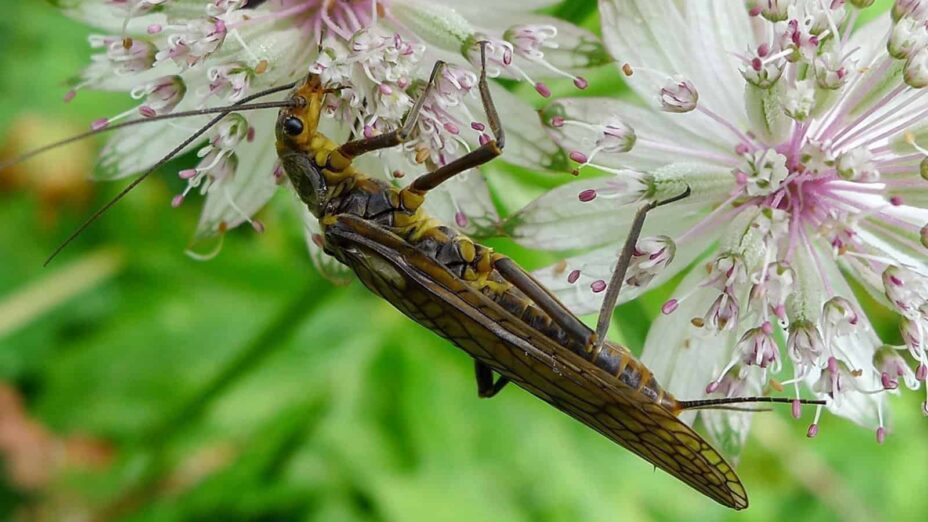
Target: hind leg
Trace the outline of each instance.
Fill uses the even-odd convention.
[[[491,398],[501,391],[509,381],[508,377],[501,376],[497,378],[495,383],[493,377],[493,370],[488,366],[478,361],[475,361],[475,373],[477,384],[479,398]]]

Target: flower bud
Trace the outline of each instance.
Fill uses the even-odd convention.
[[[802,122],[809,118],[815,106],[815,88],[811,80],[802,80],[797,82],[786,90],[785,98],[783,102],[785,113],[796,121]]]
[[[879,171],[876,169],[872,160],[872,155],[869,150],[863,147],[856,147],[840,155],[835,164],[836,169],[841,177],[848,180],[866,182],[873,182],[879,180]]]
[[[928,86],[928,47],[923,47],[910,55],[906,60],[903,69],[903,78],[906,84],[915,89],[920,89]]]
[[[887,44],[887,51],[893,58],[900,59],[904,59],[911,55],[914,51],[924,47],[928,42],[928,29],[925,28],[924,22],[912,17],[905,17],[899,21],[894,25]]]

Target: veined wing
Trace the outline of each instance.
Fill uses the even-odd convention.
[[[731,508],[742,509],[748,505],[746,493],[737,475],[725,459],[699,435],[669,411],[621,383],[613,376],[540,334],[396,235],[356,217],[344,215],[326,231],[327,238],[335,242],[345,259],[367,286],[412,318],[456,344],[477,359],[522,387],[718,502]]]

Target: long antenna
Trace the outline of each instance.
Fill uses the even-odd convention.
[[[823,400],[797,399],[791,399],[783,397],[767,397],[760,396],[756,397],[740,397],[711,399],[682,401],[678,401],[679,410],[706,409],[730,409],[725,406],[744,403],[771,403],[792,404],[797,401],[801,404],[806,405],[824,405],[827,403]]]
[[[247,97],[229,106],[208,108],[177,112],[141,118],[115,123],[66,138],[62,140],[45,145],[27,152],[11,160],[0,163],[0,171],[20,163],[38,155],[53,149],[88,138],[95,135],[131,126],[157,121],[186,117],[220,113],[227,114],[233,106],[236,111],[270,108],[263,104],[244,105],[248,101],[293,88],[296,82],[275,87]]]
[[[231,106],[220,108],[224,110],[195,132],[128,185],[89,217],[62,242],[43,263],[43,267],[47,265],[75,239],[101,216],[137,186],[144,181],[147,177],[165,164],[177,154],[225,117],[229,113],[246,108],[271,108],[293,106],[299,105],[297,101],[275,102],[246,105],[246,103],[257,98],[292,88],[296,82],[272,88],[244,98]],[[218,112],[214,109],[204,109],[213,112]],[[190,111],[199,114],[206,114],[195,111]],[[150,118],[143,121],[151,121]]]

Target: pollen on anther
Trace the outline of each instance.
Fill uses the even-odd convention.
[[[581,274],[580,270],[575,269],[570,272],[567,277],[567,282],[571,284],[575,283],[579,278]]]
[[[469,221],[466,215],[463,212],[459,211],[454,214],[455,223],[460,227],[465,227],[468,225]]]
[[[261,59],[258,63],[255,68],[255,73],[259,75],[262,74],[267,71],[268,65],[268,61],[265,59]]]
[[[622,71],[626,76],[630,77],[634,74],[634,70],[630,64],[625,62],[622,66]]]
[[[588,157],[584,154],[582,152],[574,150],[569,153],[569,158],[574,161],[578,163],[585,163],[588,161]]]
[[[662,314],[667,315],[671,314],[678,308],[679,302],[677,299],[670,299],[662,305],[661,310]]]
[[[809,426],[809,427],[807,431],[807,437],[809,438],[813,438],[817,436],[819,429],[819,425],[814,423]]]
[[[535,90],[542,96],[546,98],[550,97],[552,93],[550,89],[547,85],[542,82],[536,82],[534,86]]]
[[[580,192],[578,196],[579,201],[584,202],[588,202],[593,200],[597,197],[597,193],[595,189],[587,189]]]

